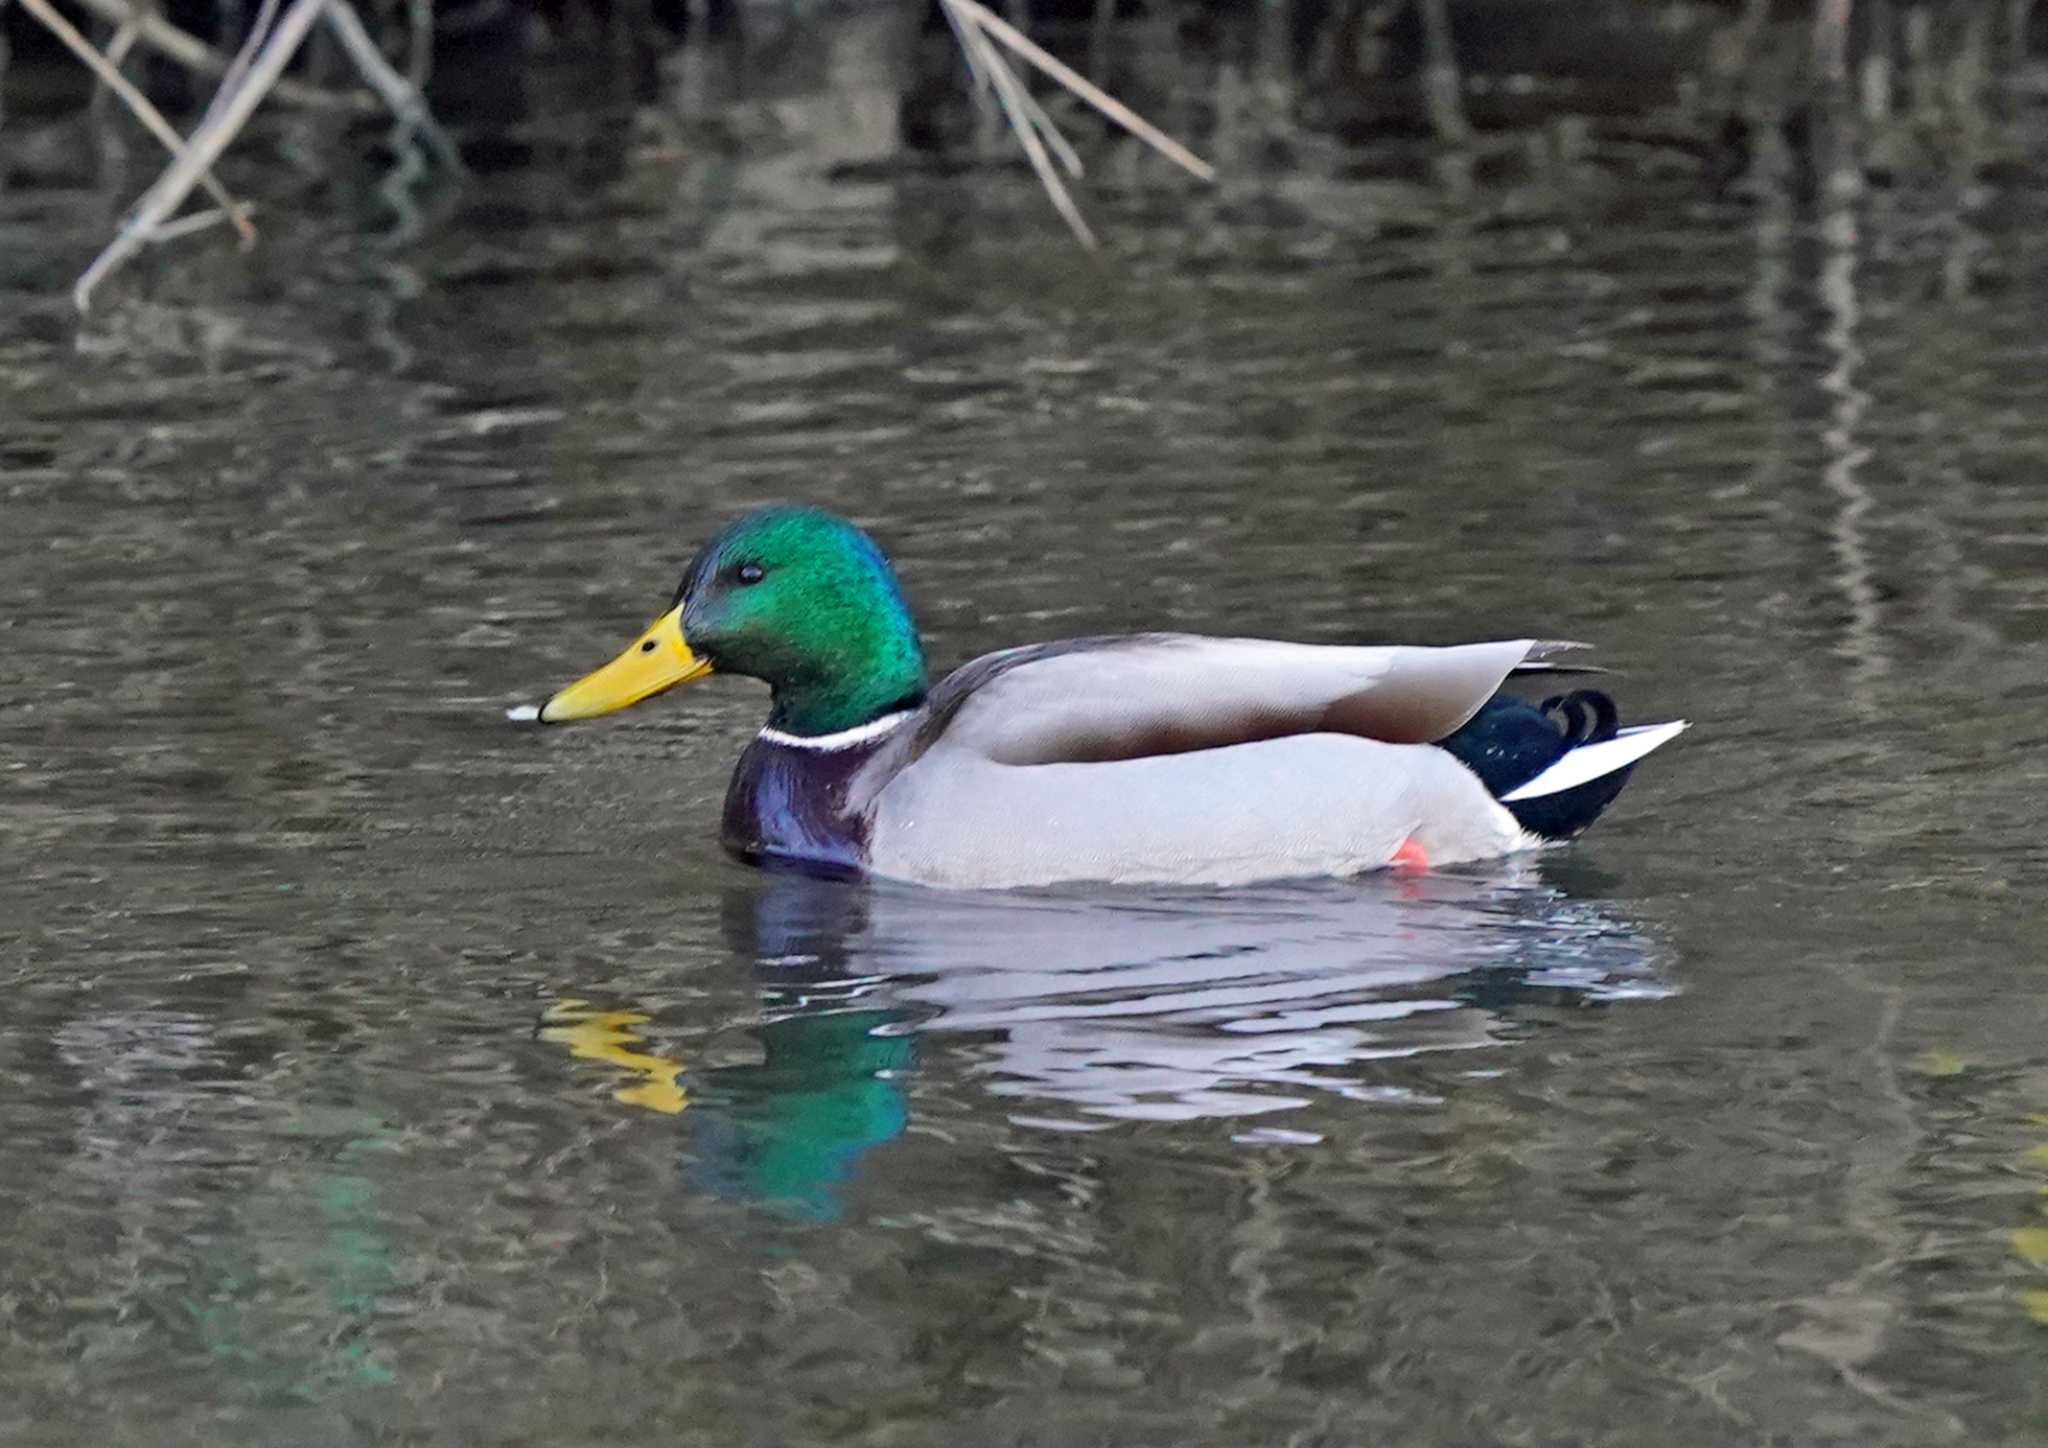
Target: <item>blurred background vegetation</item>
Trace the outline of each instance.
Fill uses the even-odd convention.
[[[2043,92],[2043,22],[2032,0],[1269,0],[1012,0],[995,8],[1053,52],[1237,175],[1297,163],[1296,147],[1410,138],[1417,166],[1439,183],[1482,183],[1601,147],[1629,150],[1640,167],[1691,172],[1714,194],[1747,185],[1764,152],[1816,183],[1850,178],[1882,185],[1908,171],[1940,176],[1965,206],[1969,188],[2016,161],[2010,115]],[[943,166],[1020,154],[991,106],[977,105],[958,41],[936,0],[762,0],[364,0],[356,14],[397,77],[418,88],[473,164],[490,170],[501,148],[588,132],[595,148],[551,147],[569,165],[607,149],[700,149],[705,138],[672,120],[685,109],[701,129],[708,97],[737,98],[738,54],[749,83],[820,62],[805,37],[850,17],[878,27],[896,95],[897,164]],[[119,0],[0,0],[0,179],[57,172],[132,194],[164,159],[49,18],[64,17],[183,132],[190,132],[238,47],[258,43],[288,9],[272,0],[170,0],[157,9]],[[337,26],[312,29],[264,113],[293,112],[297,151],[387,164],[408,162],[422,122],[395,127]],[[1085,150],[1110,130],[1106,122],[1056,92],[1046,102]],[[240,179],[258,208],[266,201],[262,177]]]

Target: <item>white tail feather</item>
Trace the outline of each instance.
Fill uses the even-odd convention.
[[[1571,789],[1632,764],[1689,728],[1689,721],[1674,721],[1656,725],[1634,726],[1619,730],[1614,738],[1572,749],[1540,774],[1500,798],[1504,803],[1539,797]]]

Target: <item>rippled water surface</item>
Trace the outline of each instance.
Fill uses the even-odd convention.
[[[882,35],[852,23],[816,36],[797,74],[688,49],[664,101],[590,94],[591,119],[509,126],[466,188],[403,206],[292,170],[295,121],[243,155],[288,194],[252,255],[198,240],[144,260],[80,328],[65,293],[114,220],[78,121],[14,114],[0,162],[0,852],[0,1439],[10,1443],[2023,1444],[2048,1429],[2048,1017],[2041,894],[2048,597],[2048,194],[2039,99],[2013,102],[2017,158],[1961,187],[1936,162],[1857,190],[1766,152],[1728,185],[1645,124],[1539,125],[1471,174],[1410,143],[1339,144],[1169,111],[1226,164],[1219,190],[1187,189],[1114,150],[1084,192],[1106,256],[1079,254],[1022,171],[906,163]],[[892,549],[939,660],[1042,637],[1146,627],[1418,643],[1530,634],[1595,640],[1633,717],[1695,719],[1576,848],[1483,870],[1207,894],[1082,891],[972,897],[759,875],[716,850],[716,805],[764,696],[724,680],[583,730],[515,730],[502,711],[604,659],[665,600],[695,543],[750,503],[791,497],[852,512]]]

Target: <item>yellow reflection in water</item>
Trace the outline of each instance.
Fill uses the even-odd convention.
[[[684,1067],[678,1062],[662,1056],[630,1049],[646,1039],[636,1028],[652,1019],[644,1013],[622,1010],[593,1010],[585,1000],[564,998],[545,1009],[539,1038],[567,1047],[575,1057],[605,1062],[642,1076],[642,1082],[614,1090],[614,1097],[623,1103],[669,1114],[681,1112],[688,1104],[688,1095],[676,1082]]]

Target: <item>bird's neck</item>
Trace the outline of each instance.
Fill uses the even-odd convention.
[[[881,631],[861,648],[833,660],[829,666],[806,670],[773,682],[773,702],[768,728],[790,735],[806,737],[829,735],[859,728],[922,703],[926,693],[926,665],[915,631],[906,624],[902,628]]]

